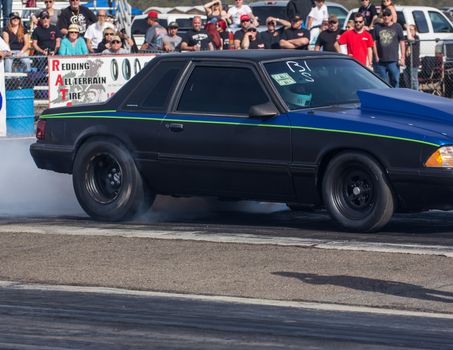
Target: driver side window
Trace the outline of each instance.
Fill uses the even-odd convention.
[[[251,106],[268,102],[269,99],[255,75],[251,69],[243,67],[223,67],[197,66],[193,71],[186,84],[177,108],[178,112],[200,113],[207,114],[231,114],[248,116],[249,110]]]

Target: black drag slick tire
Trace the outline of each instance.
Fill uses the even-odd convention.
[[[79,203],[88,215],[95,219],[105,221],[119,221],[126,220],[149,209],[154,199],[154,195],[149,193],[132,157],[127,149],[118,140],[103,138],[99,138],[87,141],[81,146],[76,155],[73,168],[73,187]]]
[[[394,198],[385,174],[380,165],[369,155],[359,152],[344,152],[332,159],[328,165],[322,183],[322,195],[325,207],[333,219],[345,230],[355,232],[376,232],[389,222],[394,212]]]

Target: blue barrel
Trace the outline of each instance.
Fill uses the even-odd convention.
[[[33,89],[18,89],[16,90],[6,90],[6,116],[7,136],[19,136],[34,135],[34,93]]]

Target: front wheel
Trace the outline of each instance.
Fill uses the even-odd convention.
[[[394,213],[394,198],[384,173],[379,164],[366,154],[358,152],[346,152],[337,156],[328,164],[322,184],[322,193],[324,204],[330,215],[336,222],[346,230],[358,232],[370,232],[377,231],[388,223]]]
[[[148,193],[146,186],[128,150],[117,140],[102,138],[88,141],[80,147],[75,159],[73,169],[73,184],[75,193],[80,204],[87,214],[96,219],[110,221],[119,221],[128,219],[147,210],[152,203],[154,196]]]

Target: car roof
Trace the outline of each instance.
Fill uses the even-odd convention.
[[[166,57],[191,59],[195,60],[200,59],[222,59],[245,60],[256,62],[283,59],[299,59],[305,57],[332,57],[349,58],[346,55],[332,52],[320,52],[304,50],[222,50],[218,51],[185,52],[162,55],[159,57]]]

